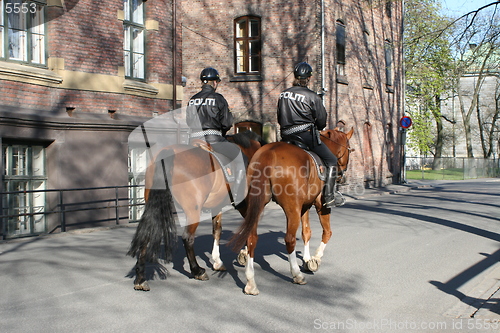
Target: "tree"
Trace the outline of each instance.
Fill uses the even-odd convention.
[[[435,0],[410,0],[406,2],[405,23],[405,71],[407,87],[406,92],[406,98],[407,110],[415,120],[414,127],[410,134],[409,144],[418,147],[421,154],[432,153],[436,157],[441,157],[445,138],[443,121],[447,120],[441,114],[441,96],[451,85],[450,79],[453,68],[453,64],[448,32],[443,29],[451,24],[448,19],[440,14],[440,3]],[[429,118],[434,120],[436,134],[433,147],[429,136],[432,124]]]
[[[474,157],[473,146],[473,115],[476,115],[477,125],[483,156],[488,159],[492,155],[494,143],[495,128],[499,116],[498,103],[498,89],[488,90],[484,88],[486,80],[498,82],[498,78],[500,66],[500,25],[498,24],[499,16],[495,6],[492,12],[484,11],[480,13],[474,12],[472,16],[463,16],[461,20],[455,22],[454,37],[452,45],[455,55],[455,74],[457,98],[462,117],[468,157]],[[465,87],[462,83],[464,76],[475,77],[474,84]]]

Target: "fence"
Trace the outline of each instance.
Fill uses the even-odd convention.
[[[3,204],[0,217],[1,235],[2,240],[22,236],[31,236],[47,232],[45,226],[42,231],[34,226],[39,221],[46,225],[48,216],[58,219],[54,229],[59,229],[65,233],[68,227],[80,227],[97,223],[101,224],[118,224],[125,219],[133,221],[139,218],[144,204],[144,197],[137,194],[143,186],[137,185],[128,185],[124,186],[97,187],[85,188],[59,189],[1,192]],[[11,201],[9,197],[30,195],[32,194],[43,194],[48,197],[50,193],[53,198],[47,198],[46,202],[55,201],[54,209],[46,209],[49,204],[39,207],[20,206],[12,207],[4,204]],[[90,220],[78,219],[77,223],[68,223],[67,217],[68,213],[95,212],[106,209],[108,213],[105,218],[97,221],[94,217],[100,214],[85,214]],[[79,192],[80,196],[86,198],[79,201],[74,197],[68,198],[69,192]],[[94,193],[103,191],[112,192],[112,194],[96,195]],[[109,212],[114,212],[114,216],[110,216]],[[127,188],[127,195],[123,194]],[[89,201],[88,197],[95,197]],[[127,207],[127,214],[123,212]],[[87,192],[87,196],[81,194]]]
[[[405,179],[448,180],[460,180],[495,177],[500,177],[500,160],[495,159],[473,158],[449,157],[433,158],[435,157],[407,157],[405,160]]]

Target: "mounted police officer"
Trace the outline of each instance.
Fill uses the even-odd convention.
[[[224,156],[231,161],[237,176],[231,175],[227,178],[229,182],[235,181],[234,185],[230,187],[234,189],[232,194],[235,202],[243,200],[244,192],[244,186],[240,186],[245,175],[245,167],[244,156],[238,146],[228,141],[225,137],[226,133],[230,130],[233,124],[233,115],[229,110],[227,101],[222,95],[216,92],[216,90],[221,80],[218,71],[210,66],[202,70],[200,74],[200,79],[202,83],[202,89],[189,100],[186,110],[186,121],[191,130],[190,139],[202,139],[209,143],[215,152]]]
[[[327,168],[327,175],[323,189],[323,196],[324,206],[329,207],[341,205],[345,202],[340,192],[336,192],[337,166],[338,159],[320,140],[319,131],[326,127],[327,114],[322,100],[319,95],[307,88],[313,71],[311,66],[305,62],[300,62],[294,69],[294,75],[295,79],[292,87],[287,89],[281,93],[278,103],[278,123],[280,124],[282,141],[287,141],[294,142],[298,145],[315,152],[323,161]]]

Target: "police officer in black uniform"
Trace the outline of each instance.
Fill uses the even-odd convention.
[[[233,115],[229,110],[227,101],[222,95],[216,92],[216,90],[221,80],[218,71],[211,66],[202,70],[200,77],[202,84],[202,90],[193,96],[189,101],[186,110],[186,121],[191,130],[190,139],[203,139],[210,144],[214,151],[227,157],[233,164],[236,173],[234,186],[231,186],[234,190],[232,194],[235,202],[237,203],[243,199],[244,193],[244,186],[240,186],[245,174],[245,164],[244,159],[238,146],[228,141],[225,137],[228,130],[232,127],[233,121]]]
[[[294,141],[306,146],[310,150],[318,154],[325,164],[327,168],[327,176],[323,190],[323,196],[324,206],[329,207],[341,205],[344,203],[344,199],[340,193],[336,191],[337,166],[338,158],[320,141],[319,131],[326,127],[327,114],[322,100],[319,95],[307,88],[313,71],[311,66],[305,62],[298,63],[294,70],[295,79],[292,87],[287,89],[281,93],[278,103],[278,123],[280,124],[282,141]]]

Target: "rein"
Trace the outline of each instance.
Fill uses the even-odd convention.
[[[343,156],[337,157],[339,160],[348,152],[351,152],[352,150],[353,149],[343,144],[338,142],[338,141],[333,140],[323,134],[320,133],[320,136],[324,137],[324,138],[341,146],[347,149],[346,150],[342,155]]]

